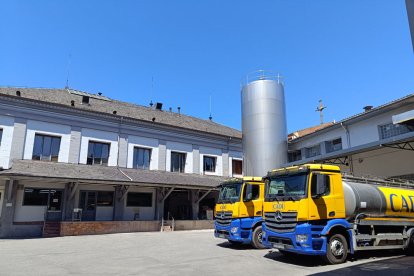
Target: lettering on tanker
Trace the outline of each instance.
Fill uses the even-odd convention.
[[[405,212],[414,212],[414,204],[413,200],[414,196],[408,195],[407,197],[409,198],[410,204],[408,203],[406,197],[405,199],[404,195],[400,195],[401,197],[401,207],[399,210],[395,208],[395,199],[398,199],[398,195],[396,194],[390,194],[390,197],[389,195],[391,210],[394,212],[403,212],[405,208]]]

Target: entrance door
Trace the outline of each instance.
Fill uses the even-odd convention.
[[[4,190],[2,189],[0,189],[0,218],[2,215],[2,210],[3,202],[4,194]]]
[[[80,197],[79,206],[82,210],[82,220],[85,221],[95,221],[96,217],[96,202],[97,192],[91,191],[81,191]]]
[[[49,221],[61,221],[62,217],[62,207],[63,191],[61,190],[49,190],[48,202],[47,209],[46,220]]]

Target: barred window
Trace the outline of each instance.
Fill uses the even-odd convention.
[[[400,135],[412,131],[412,129],[411,129],[405,125],[396,124],[390,123],[391,124],[387,124],[378,126],[379,128],[380,139],[384,139]]]
[[[320,155],[321,153],[321,149],[319,144],[312,147],[306,148],[305,149],[306,158],[308,158]]]
[[[325,144],[326,148],[326,152],[328,153],[336,151],[342,150],[342,139],[340,138],[329,141],[326,141]]]

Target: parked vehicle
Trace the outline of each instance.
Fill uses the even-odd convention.
[[[264,183],[261,177],[245,177],[224,182],[220,186],[220,191],[218,201],[215,207],[215,237],[226,239],[231,243],[236,244],[251,244],[256,248],[264,248],[261,242],[262,236],[262,209],[264,194]]]
[[[358,251],[389,249],[403,249],[410,253],[414,253],[414,184],[407,181],[399,182],[342,175],[338,166],[315,164],[301,165],[270,171],[265,179],[264,219],[263,228],[263,242],[265,246],[276,248],[283,254],[293,254],[322,255],[330,265],[346,262],[348,254],[353,254]]]

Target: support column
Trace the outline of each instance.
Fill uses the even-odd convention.
[[[73,183],[66,183],[65,188],[65,200],[63,220],[67,221],[71,221],[72,219],[73,210],[77,207],[74,206],[77,206],[75,201],[76,197],[76,196],[79,192],[79,183],[75,183],[71,182]]]
[[[115,199],[114,203],[113,220],[116,221],[123,221],[124,219],[125,204],[126,198],[129,188],[129,186],[121,185],[117,185],[119,186],[115,186]]]
[[[190,190],[191,197],[192,211],[192,219],[194,220],[198,220],[199,210],[199,190]]]
[[[157,188],[157,197],[156,216],[156,220],[161,220],[164,216],[164,205],[165,201],[168,197],[174,190],[174,188]]]
[[[193,220],[198,220],[199,218],[199,208],[201,200],[205,198],[211,191],[211,190],[206,191],[202,192],[199,190],[192,190],[190,191],[191,195],[191,199],[193,216]]]
[[[0,236],[1,238],[8,237],[12,237],[14,216],[16,201],[18,181],[11,179],[10,180],[6,180],[4,200],[3,199],[3,204],[1,220]]]

